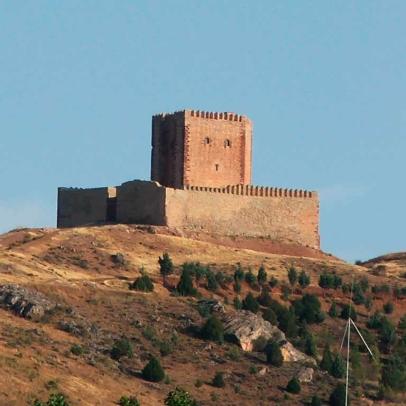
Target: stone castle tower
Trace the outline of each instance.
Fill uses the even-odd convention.
[[[252,123],[247,117],[231,113],[213,113],[189,110],[169,114],[161,114],[153,116],[152,123],[152,147],[151,180],[159,182],[163,186],[181,189],[191,185],[217,187],[240,184],[244,185],[251,184],[252,152]]]
[[[266,239],[315,248],[320,248],[319,227],[319,200],[316,192],[297,189],[251,185],[252,151],[252,123],[247,117],[235,114],[187,110],[168,114],[159,114],[152,117],[151,181],[135,180],[123,183],[119,186],[84,189],[62,187],[58,189],[58,227],[70,227],[116,223],[164,226],[181,231],[184,235],[200,233],[206,233],[211,235]]]

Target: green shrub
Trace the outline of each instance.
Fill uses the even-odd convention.
[[[305,321],[309,324],[318,323],[322,322],[324,320],[324,316],[321,310],[321,306],[320,302],[316,296],[309,294],[305,294],[300,300],[296,300],[293,304],[295,313],[297,317],[298,317],[300,321]]]
[[[273,276],[272,276],[269,282],[270,287],[273,288],[277,286],[278,284],[278,279],[277,279]]]
[[[158,359],[154,357],[152,357],[148,363],[145,366],[142,371],[142,376],[145,380],[153,382],[159,382],[163,380],[165,376],[165,375],[164,371]]]
[[[75,344],[71,346],[70,351],[73,354],[79,356],[83,354],[84,352],[84,350],[82,346],[78,344]]]
[[[255,285],[257,283],[257,279],[255,275],[253,274],[251,269],[249,269],[245,274],[245,280],[251,287]]]
[[[222,322],[214,316],[212,316],[207,319],[200,332],[201,337],[204,339],[214,341],[219,343],[223,343],[224,341],[224,328]]]
[[[264,265],[261,265],[258,271],[257,278],[258,282],[261,286],[265,284],[267,280],[267,274],[265,270]]]
[[[214,273],[213,272],[209,270],[206,275],[207,283],[207,289],[211,291],[217,291],[219,287],[219,285]]]
[[[254,297],[251,292],[249,292],[242,302],[242,306],[244,310],[247,310],[252,312],[253,313],[257,313],[259,309],[259,305],[257,301]]]
[[[406,330],[406,314],[404,314],[399,321],[398,326],[398,328],[402,330]]]
[[[324,349],[322,359],[320,363],[320,368],[323,370],[329,372],[327,373],[331,373],[331,370],[333,362],[333,358],[332,354],[328,345],[326,345]]]
[[[236,310],[241,310],[242,308],[242,303],[240,299],[238,298],[240,297],[235,297],[233,303]]]
[[[286,301],[290,298],[289,297],[292,292],[291,288],[288,286],[284,284],[283,284],[281,288],[282,295],[282,299]]]
[[[397,392],[402,392],[406,391],[406,368],[404,360],[396,354],[390,357],[387,361],[382,370],[382,384],[386,387],[390,388]]]
[[[333,303],[331,305],[328,313],[330,317],[335,318],[339,315],[338,314],[337,307],[335,302],[331,302]]]
[[[133,355],[133,351],[131,343],[127,338],[122,338],[120,339],[115,341],[112,348],[110,352],[112,358],[118,361],[121,357],[125,356],[131,358]]]
[[[321,402],[320,398],[316,395],[314,395],[311,400],[310,405],[311,406],[321,406]]]
[[[140,404],[136,397],[130,396],[131,397],[123,396],[122,396],[119,401],[119,406],[140,406]]]
[[[38,400],[34,400],[33,406],[69,406],[69,404],[67,400],[64,395],[60,393],[55,393],[57,394],[51,394],[48,400],[45,404]]]
[[[334,377],[338,379],[343,377],[345,372],[345,365],[342,357],[338,354],[337,353],[333,360],[330,374]]]
[[[234,280],[240,282],[244,280],[244,272],[241,266],[238,262],[237,267],[234,273]]]
[[[295,314],[293,308],[289,309],[288,309],[282,306],[278,313],[277,312],[278,322],[278,327],[285,333],[288,338],[292,338],[296,337],[298,332],[298,328],[296,322]]]
[[[166,276],[171,274],[174,272],[174,268],[172,260],[167,252],[164,252],[162,257],[159,257],[158,261],[160,268],[160,272],[164,279],[165,281]]]
[[[300,383],[296,377],[293,377],[288,383],[286,387],[287,392],[294,394],[296,394],[300,393],[301,389]]]
[[[302,270],[299,275],[298,280],[299,285],[304,289],[310,285],[310,276],[307,274]]]
[[[212,384],[214,387],[221,388],[225,387],[224,374],[221,372],[216,372],[216,373],[213,379]]]
[[[273,308],[267,308],[263,313],[263,319],[269,322],[273,325],[277,325],[278,322],[276,313],[271,309]]]
[[[384,304],[383,309],[385,313],[385,314],[389,314],[393,313],[394,309],[394,304],[392,302],[388,302]]]
[[[336,289],[342,285],[342,279],[334,273],[328,273],[324,272],[319,278],[319,286],[324,289]]]
[[[270,306],[272,301],[271,296],[268,290],[263,288],[260,295],[258,296],[257,300],[261,305],[266,307]]]
[[[296,269],[293,266],[289,268],[288,273],[288,278],[289,282],[292,287],[296,284],[298,276]]]
[[[178,387],[176,387],[176,389],[170,392],[166,398],[164,404],[167,406],[197,406],[197,405],[196,401],[192,398],[190,394],[184,390]],[[194,386],[198,387],[197,385]]]
[[[192,276],[191,271],[187,269],[183,269],[180,280],[177,286],[177,292],[182,296],[194,296],[197,294],[197,290],[194,288],[193,284],[193,280]]]
[[[265,352],[267,360],[268,363],[276,367],[281,367],[283,364],[283,358],[282,353],[280,349],[280,345],[276,342],[269,342],[265,348]]]
[[[173,345],[172,341],[168,341],[167,340],[163,341],[160,341],[159,344],[159,349],[161,356],[165,357],[173,352]]]
[[[234,290],[238,295],[241,291],[241,284],[239,280],[236,280],[234,283],[233,288]]]
[[[345,385],[340,383],[336,387],[331,394],[329,398],[329,402],[330,406],[345,406],[346,394],[346,390]],[[348,405],[350,404],[348,398]]]
[[[154,286],[152,281],[148,275],[144,273],[143,275],[139,277],[131,284],[130,285],[130,289],[133,290],[141,291],[146,292],[151,292],[154,290]]]
[[[354,321],[356,321],[357,317],[357,315],[356,311],[353,306],[346,304],[345,303],[342,307],[341,313],[340,316],[343,319],[348,319],[349,317]]]
[[[352,299],[355,304],[358,305],[364,304],[366,299],[365,300],[364,292],[359,284],[354,284],[353,289],[353,294]]]
[[[316,344],[314,338],[312,334],[307,334],[306,338],[305,336],[304,350],[307,355],[312,356],[316,356],[317,350]]]

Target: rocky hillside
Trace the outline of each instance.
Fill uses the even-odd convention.
[[[204,241],[171,234],[167,229],[118,225],[60,230],[48,229],[18,229],[0,237],[0,405],[32,405],[35,399],[45,402],[52,393],[62,393],[71,405],[117,405],[122,396],[135,396],[142,406],[163,405],[167,395],[177,387],[184,389],[201,405],[265,405],[274,404],[299,405],[316,395],[327,402],[332,391],[342,379],[317,367],[327,343],[333,352],[338,350],[345,323],[339,316],[350,299],[349,287],[354,282],[364,286],[355,306],[359,326],[364,329],[368,318],[390,302],[393,308],[386,316],[395,327],[404,313],[405,305],[401,278],[394,284],[394,279],[375,271],[373,267],[351,265],[331,256],[302,247],[285,247],[267,242],[221,240],[205,237]],[[362,374],[354,364],[353,404],[372,404],[378,392],[379,368],[364,368]],[[150,381],[142,371],[153,356],[163,366],[165,377],[157,382]],[[157,260],[166,251],[173,263],[173,272],[163,279]],[[221,338],[202,329],[209,319],[221,324]],[[280,367],[269,356],[269,347],[273,342],[281,351],[283,363]],[[140,289],[141,276],[153,283],[152,293],[129,288],[138,279],[134,287]],[[376,329],[368,329],[368,340],[378,348],[381,344]],[[297,394],[285,389],[292,378],[299,379],[301,390]],[[365,353],[358,354],[363,365],[373,365]],[[314,311],[312,298],[318,297],[321,307]],[[383,361],[395,350],[392,345],[387,355],[381,347]],[[258,270],[262,267],[266,274],[258,279]],[[296,279],[291,271],[288,282],[288,269],[295,269]],[[178,286],[183,268],[185,277]],[[402,399],[398,392],[391,399]],[[291,304],[295,311],[286,311]],[[385,284],[389,289],[377,289]],[[402,331],[397,330],[398,341]],[[354,345],[361,344],[354,338]]]
[[[399,253],[393,253],[377,257],[364,262],[360,264],[366,267],[371,270],[375,274],[396,277],[406,278],[406,252],[401,252]]]

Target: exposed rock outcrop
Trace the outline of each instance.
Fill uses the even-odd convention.
[[[252,351],[254,347],[254,342],[261,337],[267,340],[273,340],[279,342],[285,341],[285,334],[277,327],[272,325],[261,317],[248,311],[240,311],[240,312],[227,316],[224,321],[225,335],[230,336],[235,339],[244,351]]]
[[[49,311],[50,311],[56,307],[56,303],[52,302],[39,292],[19,285],[8,284],[8,285],[0,285],[0,306],[6,307],[22,317],[34,320],[39,320]]]
[[[315,365],[316,363],[314,359],[306,355],[302,352],[296,349],[290,342],[286,340],[285,334],[277,327],[265,320],[260,316],[248,311],[239,311],[239,312],[226,316],[224,320],[224,327],[225,335],[231,338],[239,344],[244,351],[253,351],[256,340],[260,338],[264,340],[271,340],[280,343],[282,355],[285,362],[301,362]]]
[[[314,373],[314,369],[309,367],[302,367],[304,368],[300,369],[296,376],[300,383],[307,383],[312,382]]]

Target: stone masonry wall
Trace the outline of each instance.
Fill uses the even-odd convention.
[[[268,188],[268,196],[259,195],[260,188],[253,188],[253,193],[259,192],[251,196],[251,187],[234,187],[234,194],[216,191],[216,188],[208,188],[213,192],[201,190],[184,190],[166,189],[166,213],[167,225],[170,227],[219,235],[261,237],[308,246],[318,249],[320,248],[319,230],[319,202],[317,194],[313,192],[294,191]],[[266,188],[262,188],[264,194]],[[273,195],[270,195],[272,189]]]
[[[58,204],[57,227],[59,228],[81,226],[91,224],[102,224],[106,222],[107,204],[109,193],[113,192],[107,187],[103,187],[101,188],[86,189],[74,188],[58,188]]]
[[[166,225],[165,214],[165,188],[154,182],[137,180],[124,183],[117,188],[117,222],[131,224]]]
[[[252,130],[252,125],[249,119],[243,116],[232,113],[216,113],[190,110],[185,112],[185,144],[184,185],[210,186],[214,187],[238,184],[251,184]]]
[[[223,186],[231,184],[250,184],[251,180],[252,138],[252,123],[247,117],[231,113],[218,113],[190,110],[168,114],[161,114],[153,116],[152,125],[152,151],[151,180],[159,182],[163,186],[175,188],[182,188],[189,185],[212,186]]]

